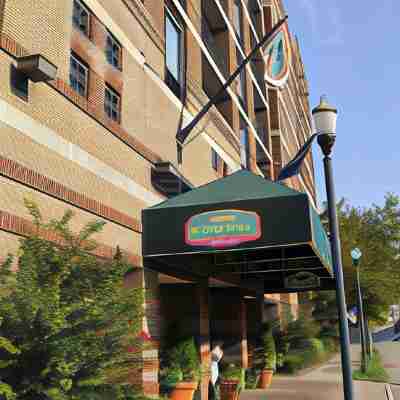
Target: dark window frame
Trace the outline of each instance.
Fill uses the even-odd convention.
[[[81,0],[73,0],[73,13],[72,17],[73,25],[82,33],[89,38],[90,38],[91,30],[91,12]],[[87,15],[87,24],[86,29],[82,29],[81,18],[82,20],[82,15],[79,15],[77,19],[75,13],[76,7],[77,6],[79,6]]]
[[[106,46],[105,51],[106,58],[109,64],[121,71],[122,71],[122,46],[120,43],[111,32],[107,30]],[[115,56],[114,53],[114,46],[118,46],[117,57],[117,64],[114,63]],[[111,52],[109,49],[109,44],[111,44]],[[111,56],[108,55],[111,54]]]
[[[29,79],[27,75],[17,69],[15,65],[11,64],[10,71],[10,88],[12,93],[19,98],[26,102],[30,101],[29,100]]]
[[[234,14],[233,19],[234,17],[233,24],[234,30],[237,37],[239,41],[243,48],[243,44],[244,38],[243,39],[244,34],[243,17],[243,13],[242,4],[240,0],[234,0],[234,9],[237,8],[238,12],[238,22],[239,26],[236,26],[235,13]]]
[[[219,171],[219,163],[220,157],[219,155],[213,147],[211,147],[211,165],[213,169],[217,172]]]
[[[164,26],[165,48],[165,54],[164,58],[165,68],[165,82],[175,95],[180,99],[184,97],[186,74],[185,68],[186,56],[186,42],[184,25],[179,19],[176,12],[174,12],[173,6],[167,3],[164,8],[165,15],[164,16]],[[179,32],[178,57],[178,68],[179,76],[177,80],[167,66],[167,24],[166,23],[168,18],[171,24],[176,27]]]
[[[85,98],[88,98],[89,85],[89,72],[90,70],[87,64],[78,56],[73,52],[71,52],[70,57],[70,69],[69,73],[70,81],[70,85],[73,90],[81,96]],[[79,91],[79,86],[78,86],[81,80],[79,75],[75,77],[73,82],[73,77],[72,73],[73,71],[72,64],[73,60],[75,62],[82,68],[86,71],[85,76],[85,90],[83,94]],[[73,83],[76,82],[76,84]]]
[[[121,95],[114,89],[109,85],[107,84],[105,85],[104,98],[104,110],[105,114],[109,119],[114,121],[120,124],[121,122]],[[118,99],[117,108],[114,107],[114,103],[111,99],[116,98]],[[111,101],[109,105],[107,105],[107,93],[110,93],[110,99]],[[114,118],[113,112],[115,113],[115,117]]]

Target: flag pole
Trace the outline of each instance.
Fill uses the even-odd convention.
[[[181,147],[188,136],[197,123],[200,121],[213,105],[215,105],[217,101],[223,93],[236,78],[253,57],[260,48],[265,45],[266,42],[271,39],[280,28],[287,20],[288,16],[287,15],[281,19],[268,34],[265,35],[261,40],[253,49],[249,54],[242,62],[228,79],[222,86],[219,90],[208,102],[199,112],[187,126],[177,132],[176,139],[178,143],[178,147]]]

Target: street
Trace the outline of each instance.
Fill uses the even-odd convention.
[[[271,387],[266,391],[258,390],[244,391],[240,397],[241,400],[319,400],[322,398],[332,400],[338,400],[343,398],[341,379],[340,356],[337,356],[322,366],[316,369],[299,376],[275,376]],[[394,400],[400,400],[400,343],[388,341],[389,336],[386,328],[378,337],[379,342],[376,345],[381,354],[384,365],[391,378],[390,383],[390,387]],[[360,381],[354,381],[355,400],[370,400],[387,399],[385,388],[385,384],[372,382]],[[353,344],[351,348],[353,368],[358,368],[360,364],[360,348],[359,344]],[[387,341],[382,341],[383,337]]]

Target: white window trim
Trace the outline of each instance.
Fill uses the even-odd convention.
[[[195,38],[216,74],[221,83],[224,84],[226,80],[211,56],[201,37],[197,31],[193,24],[178,0],[172,0],[178,11],[182,17],[191,32]],[[268,159],[272,162],[272,157],[259,137],[253,124],[249,118],[246,112],[243,108],[238,97],[231,88],[227,87],[227,91],[232,99],[236,105],[239,111],[255,138],[259,143],[261,147],[265,153]]]
[[[244,52],[240,43],[237,38],[235,29],[232,25],[223,8],[219,0],[214,0],[215,3],[220,12],[221,15],[225,22],[232,37],[234,41],[236,46],[244,59],[247,57]],[[247,63],[246,68],[253,83],[256,88],[259,95],[267,109],[269,109],[269,105],[254,75],[250,65]],[[242,4],[242,10],[243,8],[243,0],[240,0]],[[243,15],[243,11],[241,14]]]

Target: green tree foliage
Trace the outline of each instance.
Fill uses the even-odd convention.
[[[123,260],[120,252],[110,261],[102,261],[89,253],[97,247],[91,236],[102,230],[103,222],[90,222],[77,236],[68,228],[73,214],[67,211],[61,220],[53,220],[45,225],[38,208],[32,203],[26,202],[36,228],[34,233],[21,241],[17,273],[12,271],[12,258],[8,259],[0,271],[0,379],[0,398],[10,400],[60,400],[133,399],[130,388],[125,385],[128,372],[132,373],[135,367],[139,346],[137,335],[141,323],[143,294],[141,289],[127,288],[123,279],[132,267]],[[55,231],[60,237],[59,244],[46,241],[39,234],[48,229]]]
[[[319,336],[320,327],[310,315],[306,312],[300,311],[297,319],[292,321],[288,326],[286,334],[287,335],[287,339],[290,344],[289,351],[292,349],[302,348],[306,342]]]
[[[356,271],[352,264],[350,253],[353,248],[358,247],[363,253],[360,264],[360,278],[364,301],[364,305],[367,316],[372,323],[380,324],[386,321],[389,310],[389,305],[399,303],[400,299],[400,250],[400,198],[392,194],[388,194],[382,207],[375,205],[368,208],[354,208],[342,200],[338,205],[343,265],[346,295],[348,305],[356,304],[356,293],[355,289]],[[323,220],[327,221],[326,211],[322,216]]]
[[[170,347],[166,353],[166,370],[163,372],[167,375],[166,379],[170,381],[170,385],[172,386],[180,381],[199,381],[200,377],[201,364],[197,348],[193,337],[187,337],[185,338],[180,338]]]
[[[263,369],[276,370],[277,358],[275,341],[273,335],[273,324],[264,324],[264,328],[262,337],[263,359]]]

